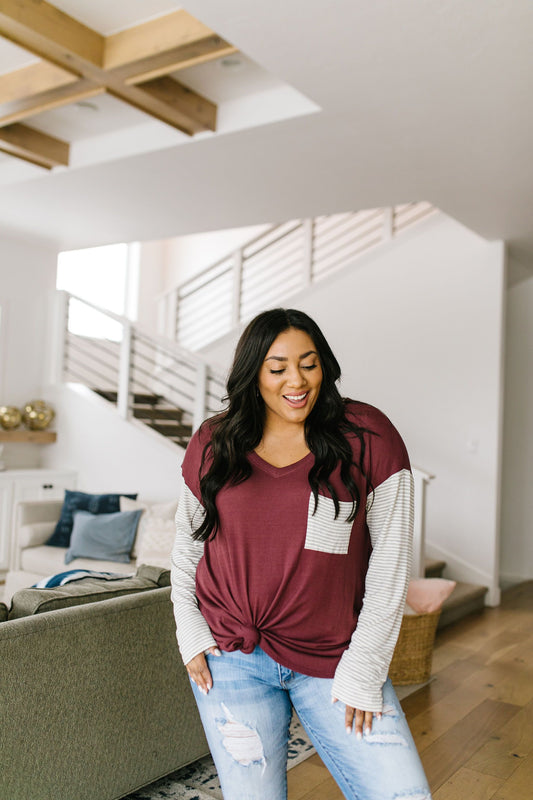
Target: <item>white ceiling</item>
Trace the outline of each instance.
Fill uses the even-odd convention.
[[[64,249],[120,241],[142,240],[415,200],[428,200],[488,239],[507,239],[519,256],[533,260],[533,7],[531,0],[339,0],[328,4],[314,0],[223,0],[188,0],[185,9],[240,49],[249,59],[241,77],[244,91],[226,86],[215,63],[188,78],[201,93],[220,92],[220,133],[187,139],[159,123],[134,120],[124,141],[117,133],[100,136],[101,164],[80,154],[74,167],[45,174],[33,166],[12,167],[1,160],[5,186],[0,186],[0,223],[5,231],[49,238]],[[105,34],[178,7],[176,3],[148,0],[56,0],[56,5]],[[235,125],[235,116],[245,115],[247,123]]]

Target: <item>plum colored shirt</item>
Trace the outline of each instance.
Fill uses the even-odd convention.
[[[215,643],[223,650],[251,652],[257,644],[281,665],[313,677],[334,678],[334,695],[350,705],[367,710],[381,710],[381,692],[400,626],[410,566],[412,518],[412,481],[408,457],[402,438],[384,414],[370,405],[349,401],[347,416],[370,433],[365,433],[364,477],[355,467],[352,472],[360,493],[360,504],[354,522],[346,520],[352,509],[351,497],[340,479],[340,466],[329,476],[338,496],[340,508],[336,519],[333,500],[326,488],[320,487],[317,507],[307,478],[315,457],[311,453],[292,465],[280,468],[272,466],[253,452],[247,456],[252,468],[250,478],[236,486],[226,486],[216,495],[221,527],[213,541],[196,542],[191,535],[203,517],[199,484],[202,451],[210,436],[207,425],[190,441],[182,467],[184,485],[177,515],[177,536],[172,558],[173,597],[179,645],[185,662]],[[349,433],[355,464],[360,462],[360,441]]]

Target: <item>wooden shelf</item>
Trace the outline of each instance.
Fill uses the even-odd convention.
[[[53,443],[57,440],[57,435],[55,431],[50,431],[46,430],[42,431],[34,431],[22,429],[18,430],[4,430],[0,429],[0,443],[14,443],[21,442],[45,444],[49,443]]]

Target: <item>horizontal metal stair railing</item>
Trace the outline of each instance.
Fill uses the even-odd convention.
[[[186,350],[173,341],[148,333],[127,318],[105,310],[90,302],[64,291],[59,291],[56,296],[57,302],[55,341],[56,360],[55,379],[59,382],[73,381],[82,383],[116,405],[121,416],[125,419],[136,417],[153,429],[181,444],[185,444],[191,432],[197,429],[203,420],[221,410],[225,386],[225,378],[213,370],[204,358]],[[101,324],[104,319],[108,329],[104,334],[83,335],[73,329],[71,312],[74,307],[83,308],[86,320]]]
[[[394,206],[318,217],[314,219],[294,220],[271,227],[231,254],[224,257],[160,297],[159,313],[163,328],[169,337],[190,350],[198,350],[224,335],[262,310],[284,303],[287,298],[316,282],[324,279],[375,247],[389,241],[409,227],[437,211],[429,202],[416,202]]]

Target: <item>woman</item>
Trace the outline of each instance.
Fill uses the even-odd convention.
[[[391,422],[372,405],[342,399],[336,386],[341,369],[317,324],[301,311],[277,309],[257,315],[241,336],[227,383],[227,410],[204,423],[189,444],[182,467],[184,482],[177,515],[177,534],[172,556],[172,591],[178,639],[226,800],[283,800],[286,796],[286,767],[288,732],[292,706],[346,798],[361,800],[428,800],[430,793],[418,755],[387,673],[401,622],[409,572],[412,519],[412,480],[406,448]]]

